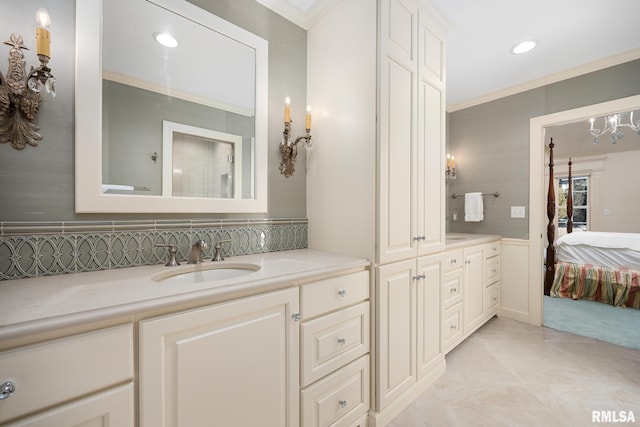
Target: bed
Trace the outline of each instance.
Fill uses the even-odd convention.
[[[553,140],[550,144],[549,185],[547,204],[547,214],[549,221],[547,232],[548,244],[545,265],[545,273],[544,294],[554,297],[591,300],[622,307],[640,308],[640,234],[603,232],[579,231],[573,232],[572,216],[573,212],[571,178],[571,160],[569,160],[569,184],[567,206],[567,234],[555,240],[555,195],[553,171]]]

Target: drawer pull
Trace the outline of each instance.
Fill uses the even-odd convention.
[[[343,346],[346,345],[346,339],[342,338],[339,338],[337,341],[339,345]]]
[[[346,408],[347,406],[347,401],[345,400],[341,400],[340,399],[339,404],[341,408]]]
[[[456,325],[451,325],[451,331],[456,331],[457,329]]]
[[[450,262],[451,265],[456,264],[457,264],[457,259],[451,259]]]
[[[5,381],[0,388],[0,400],[4,400],[7,399],[13,395],[15,391],[16,390],[15,385],[12,381]]]
[[[457,288],[451,288],[450,293],[452,294],[457,293]]]
[[[422,275],[414,276],[413,277],[414,280],[425,279],[426,277],[426,275],[424,274],[420,274]]]
[[[301,315],[299,313],[295,313],[291,315],[292,319],[296,322],[299,322],[301,318]]]
[[[346,297],[347,293],[347,291],[343,289],[341,289],[337,291],[337,294],[341,297]]]

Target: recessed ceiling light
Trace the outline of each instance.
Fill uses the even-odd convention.
[[[171,35],[165,32],[157,32],[153,34],[154,39],[160,44],[167,47],[176,47],[178,44],[177,40]]]
[[[520,54],[528,52],[535,48],[537,45],[537,41],[528,40],[519,43],[509,51],[513,54]]]

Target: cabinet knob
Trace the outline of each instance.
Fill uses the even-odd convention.
[[[16,389],[15,384],[11,381],[5,381],[0,387],[0,400],[4,400],[7,399],[13,395]]]
[[[347,291],[342,289],[341,289],[337,291],[337,294],[341,297],[346,297],[347,293]]]
[[[346,339],[342,338],[339,338],[337,341],[339,345],[343,346],[346,345]]]
[[[347,401],[345,400],[339,400],[339,406],[342,408],[346,408],[347,406]]]
[[[298,313],[295,313],[291,315],[292,319],[296,322],[300,321],[301,317],[302,316]]]

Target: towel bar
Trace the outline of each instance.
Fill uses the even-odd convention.
[[[487,196],[500,197],[500,193],[499,192],[496,192],[492,193],[482,193],[483,198],[484,197]],[[452,195],[451,193],[451,198],[456,199],[457,197],[461,197],[464,195],[454,193]]]

